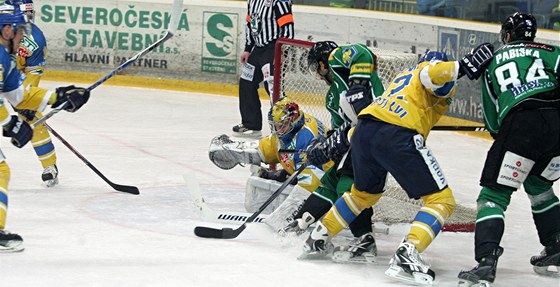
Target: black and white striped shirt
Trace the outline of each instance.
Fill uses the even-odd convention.
[[[248,13],[246,17],[246,36],[245,51],[251,51],[254,46],[259,47],[263,47],[281,37],[290,38],[294,39],[294,25],[292,13],[292,4],[291,0],[248,0]]]

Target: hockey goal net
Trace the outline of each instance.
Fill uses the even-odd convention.
[[[307,55],[314,42],[281,38],[277,40],[275,49],[273,99],[274,103],[282,95],[288,96],[298,103],[303,111],[314,116],[329,127],[331,122],[330,115],[325,106],[325,97],[329,87],[324,82],[308,71],[307,62]],[[405,223],[412,222],[416,214],[423,204],[421,200],[410,199],[405,192],[392,177],[389,177],[384,194],[379,202],[373,207],[374,215],[374,222],[381,222],[386,224]],[[417,63],[418,55],[374,48],[370,48],[378,57],[378,73],[385,87],[387,87],[395,75]],[[447,231],[466,232],[474,231],[476,209],[458,205],[453,215],[447,220],[443,230]]]

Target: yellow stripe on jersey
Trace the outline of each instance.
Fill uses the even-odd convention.
[[[25,95],[21,102],[17,104],[16,109],[26,109],[30,110],[43,111],[47,105],[55,102],[56,96],[54,92],[47,89],[36,87],[32,87],[28,90],[25,90]],[[53,97],[51,100],[51,95]]]
[[[5,105],[4,99],[0,99],[0,126],[3,126],[7,124],[11,120],[11,116],[8,110]]]
[[[440,87],[446,83],[457,79],[458,67],[458,62],[423,62],[397,75],[382,96],[378,97],[373,104],[364,109],[358,116],[363,117],[372,116],[382,121],[414,130],[421,134],[426,138],[432,128],[447,110],[450,102],[446,97],[436,97],[432,89]],[[451,88],[448,97],[454,95],[455,91],[455,87]]]

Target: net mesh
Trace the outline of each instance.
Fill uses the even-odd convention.
[[[308,71],[307,64],[307,55],[314,43],[300,40],[280,39],[276,45],[274,79],[274,102],[281,95],[289,96],[300,105],[301,109],[307,113],[312,115],[329,127],[331,122],[330,115],[325,106],[325,96],[329,88],[324,81],[319,79]],[[374,214],[373,218],[375,222],[382,222],[386,224],[403,223],[411,223],[423,204],[421,200],[410,199],[405,192],[392,177],[389,177],[385,192],[378,203],[373,206]],[[387,87],[396,74],[415,64],[418,59],[416,55],[375,48],[370,48],[378,57],[378,73],[384,86]],[[453,215],[447,219],[444,230],[449,231],[473,231],[476,213],[475,209],[458,205]]]

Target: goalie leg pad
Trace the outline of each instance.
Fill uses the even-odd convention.
[[[281,185],[283,183],[273,180],[265,179],[255,176],[250,176],[247,181],[245,199],[245,207],[248,212],[256,212],[270,197]],[[268,206],[263,210],[262,214],[270,214],[288,197],[294,187],[293,185],[288,185],[276,199]]]
[[[266,218],[265,223],[269,226],[276,232],[281,230],[295,220],[295,216],[303,205],[310,194],[310,192],[299,186],[295,185],[289,194],[281,204],[275,208],[273,212]]]

